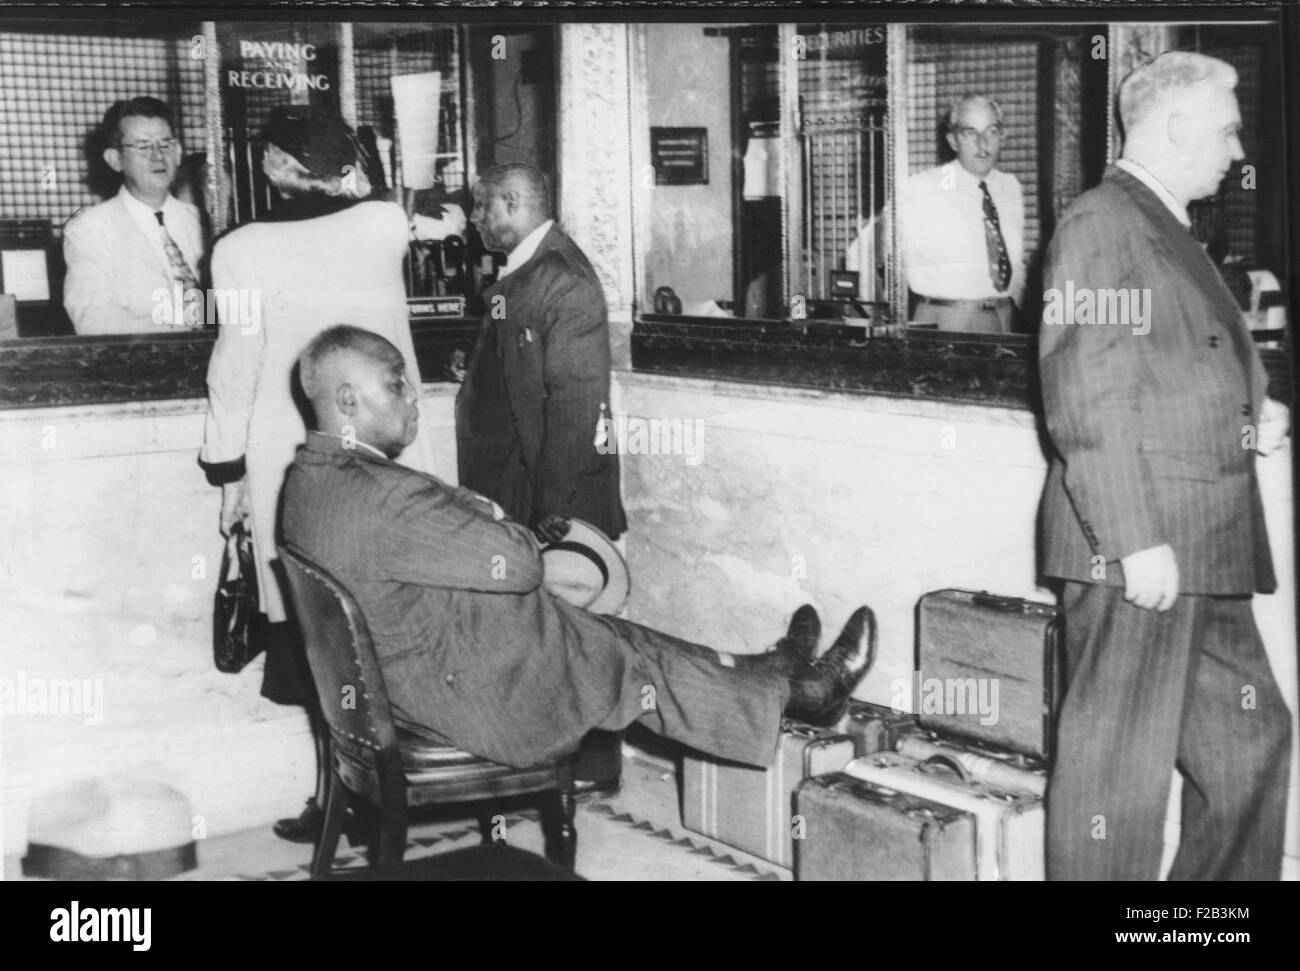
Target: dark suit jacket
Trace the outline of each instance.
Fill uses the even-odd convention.
[[[1091,557],[1100,553],[1107,562],[1105,584],[1123,585],[1119,557],[1167,542],[1178,561],[1181,593],[1238,594],[1274,590],[1275,582],[1255,469],[1255,452],[1243,446],[1244,426],[1256,423],[1268,380],[1235,301],[1198,243],[1148,188],[1124,170],[1112,166],[1099,186],[1081,195],[1062,216],[1047,253],[1044,275],[1045,305],[1054,290],[1128,288],[1149,292],[1149,333],[1140,336],[1132,326],[1044,322],[1040,335],[1040,369],[1047,426],[1055,449],[1041,506],[1044,574],[1096,583]]]
[[[330,570],[355,596],[370,627],[392,703],[412,720],[432,728],[465,749],[498,762],[522,767],[573,749],[584,734],[611,714],[624,692],[635,698],[642,681],[635,679],[610,621],[557,600],[541,588],[542,561],[529,529],[509,520],[494,521],[490,504],[481,497],[385,459],[361,447],[344,448],[341,440],[312,432],[286,475],[283,512],[284,539]]]
[[[456,404],[460,484],[495,499],[511,517],[529,525],[540,515],[553,513],[585,519],[615,538],[627,529],[620,497],[618,455],[599,452],[595,446],[598,419],[610,415],[610,351],[606,303],[598,280],[588,260],[566,234],[553,225],[530,260],[483,293],[487,308]]]

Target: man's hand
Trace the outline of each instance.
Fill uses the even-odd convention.
[[[1120,559],[1126,582],[1125,599],[1141,608],[1165,612],[1173,606],[1179,594],[1179,575],[1174,551],[1167,543],[1124,556]]]
[[[570,521],[566,518],[557,514],[547,514],[538,518],[533,527],[535,534],[543,545],[554,543],[561,541],[570,529]]]
[[[251,513],[248,503],[246,478],[241,478],[237,482],[229,483],[222,485],[222,503],[219,528],[222,537],[229,537],[231,531],[235,522],[247,520]]]
[[[1267,456],[1281,447],[1289,433],[1290,423],[1289,407],[1266,396],[1261,406],[1256,445],[1257,452],[1262,456]]]

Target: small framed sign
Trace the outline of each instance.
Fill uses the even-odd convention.
[[[438,318],[457,318],[465,316],[466,306],[465,297],[457,295],[447,296],[407,297],[408,318],[412,320]]]
[[[651,153],[656,185],[708,185],[707,129],[703,127],[651,127]]]
[[[857,299],[859,295],[859,275],[858,271],[831,270],[829,275],[830,293],[833,298],[850,299]]]
[[[48,302],[51,298],[47,252],[42,249],[5,249],[0,250],[0,292],[11,294],[20,302]]]

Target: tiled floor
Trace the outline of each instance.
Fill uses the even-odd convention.
[[[576,820],[578,834],[577,873],[590,880],[735,881],[793,879],[790,871],[688,831],[681,826],[675,775],[669,763],[631,748],[625,748],[623,789],[614,797],[580,802]],[[312,847],[277,840],[268,826],[201,841],[198,847],[199,868],[177,878],[187,880],[306,881]],[[408,834],[407,860],[469,846],[481,841],[474,818],[444,818],[417,818]],[[543,842],[537,811],[522,805],[504,808],[503,821],[508,844],[541,853]],[[351,868],[365,866],[364,855],[341,840],[336,866]],[[22,879],[19,859],[8,859],[4,868],[7,879]]]

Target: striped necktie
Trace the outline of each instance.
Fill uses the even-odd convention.
[[[161,210],[153,213],[159,225],[164,250],[170,266],[173,280],[179,283],[185,292],[184,303],[184,325],[193,328],[202,326],[203,321],[201,296],[197,293],[199,282],[197,275],[188,263],[178,245],[167,229],[164,219],[164,214]],[[182,326],[182,321],[173,321],[174,326]]]
[[[986,182],[981,180],[979,184],[983,194],[983,204],[984,224],[989,262],[989,270],[992,281],[999,292],[1006,292],[1012,273],[1008,252],[1000,227],[999,215]]]

